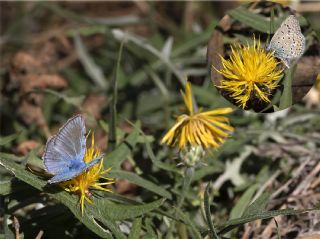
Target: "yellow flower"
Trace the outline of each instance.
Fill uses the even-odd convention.
[[[165,144],[172,146],[178,145],[179,149],[182,150],[190,146],[195,147],[200,146],[206,149],[210,147],[215,148],[219,147],[219,145],[223,143],[225,139],[233,129],[229,124],[228,118],[218,115],[226,114],[232,112],[232,108],[221,108],[205,112],[201,112],[201,109],[199,112],[195,111],[192,99],[192,92],[191,85],[188,81],[186,85],[185,93],[181,92],[188,112],[188,114],[184,114],[177,117],[176,123],[166,134],[160,143]]]
[[[82,215],[84,210],[84,202],[86,201],[92,203],[90,199],[91,194],[89,190],[90,188],[108,192],[112,192],[104,186],[114,183],[113,178],[104,177],[103,175],[109,172],[111,168],[104,170],[103,165],[103,158],[101,161],[84,172],[76,177],[64,182],[60,183],[60,184],[66,191],[78,194],[80,198],[79,201],[81,208]],[[92,134],[92,139],[91,146],[86,148],[86,151],[83,160],[87,163],[98,157],[100,155],[100,151],[94,147],[94,138]],[[101,179],[103,182],[98,181]]]
[[[273,56],[273,52],[268,52],[263,48],[260,47],[260,40],[256,43],[255,38],[253,46],[248,45],[244,46],[239,45],[237,52],[232,46],[231,48],[232,52],[229,61],[220,56],[222,61],[223,68],[220,70],[214,69],[225,77],[220,82],[219,87],[233,99],[234,99],[236,104],[241,106],[243,109],[246,108],[247,104],[251,97],[257,98],[265,102],[269,103],[270,101],[269,97],[272,91],[278,86],[278,82],[282,74],[283,70],[277,68],[279,63]]]

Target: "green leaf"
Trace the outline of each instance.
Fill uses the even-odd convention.
[[[229,15],[233,18],[239,21],[244,24],[262,32],[269,33],[269,21],[264,17],[258,14],[253,13],[247,9],[246,9],[242,7],[239,7],[235,9],[228,12]]]
[[[13,179],[12,180],[2,181],[0,183],[0,195],[6,195],[22,190],[26,188],[26,185],[20,181]]]
[[[77,52],[79,56],[79,58],[87,74],[98,87],[104,90],[107,90],[109,86],[108,87],[108,82],[106,78],[104,76],[102,69],[95,63],[93,59],[88,52],[80,37],[78,33],[77,32],[74,36],[75,47]]]
[[[113,37],[120,42],[124,40],[126,41],[126,46],[133,43],[134,45],[139,47],[140,49],[148,52],[157,57],[162,63],[166,65],[166,67],[172,71],[175,75],[182,85],[184,85],[186,76],[184,74],[171,60],[167,58],[158,50],[153,46],[148,43],[143,39],[127,32],[117,29],[113,29],[115,30],[112,30]]]
[[[126,133],[120,128],[116,128],[116,141],[118,142],[123,139],[126,135]],[[105,122],[107,121],[101,120],[99,120],[99,125],[103,130],[104,132],[105,130],[105,133],[109,134],[109,124]]]
[[[215,173],[219,173],[223,172],[224,169],[218,165],[210,166],[212,165],[207,165],[206,167],[202,167],[196,170],[192,179],[192,182],[194,182],[198,181],[204,177],[208,175],[211,175]]]
[[[144,139],[142,140],[145,145],[146,149],[146,151],[149,157],[154,165],[159,168],[167,171],[171,171],[177,173],[177,174],[181,174],[179,170],[174,166],[169,165],[165,163],[164,163],[157,159],[152,149],[150,142],[150,136],[147,136],[141,129],[136,127],[135,125],[130,122],[129,122],[132,126],[136,128],[140,132],[141,136],[139,134],[139,140],[140,138]],[[152,138],[153,140],[153,137]]]
[[[208,183],[205,190],[204,197],[204,205],[206,220],[207,224],[209,227],[209,231],[210,238],[219,239],[219,238],[213,224],[211,217],[210,205],[209,200],[209,195],[210,183]]]
[[[111,167],[116,169],[120,168],[121,163],[124,161],[134,148],[137,142],[138,136],[139,134],[140,122],[136,122],[136,126],[127,138],[112,152],[108,155],[107,156],[107,160],[104,160],[104,167],[106,168]]]
[[[266,206],[267,203],[270,196],[270,194],[268,193],[263,193],[263,194],[247,207],[242,216],[243,217],[257,214],[262,212]]]
[[[20,133],[14,133],[16,134],[7,135],[9,136],[0,137],[0,146],[2,146],[6,145],[10,143],[18,137]]]
[[[36,90],[32,90],[32,92],[38,93],[45,93],[50,94],[57,97],[58,98],[62,99],[64,101],[68,104],[72,105],[78,108],[79,109],[81,109],[81,106],[83,101],[85,97],[84,95],[77,96],[71,97],[59,92],[49,89],[34,89]]]
[[[156,233],[155,229],[153,228],[155,227],[153,222],[152,222],[151,218],[146,218],[145,221],[146,233],[144,237],[144,238],[149,239],[155,239],[159,238]]]
[[[295,66],[291,67],[286,71],[286,72],[285,76],[283,80],[283,91],[281,97],[280,96],[279,110],[282,110],[292,106],[292,81],[295,68]]]
[[[212,29],[214,29],[217,24],[217,20],[215,20],[211,22],[211,23],[207,28],[205,32],[199,34],[195,34],[191,39],[189,39],[176,47],[172,52],[171,56],[174,58],[180,57],[184,54],[189,54],[187,53],[197,48],[202,44],[207,43],[212,33]],[[132,85],[137,86],[135,85],[140,85],[147,80],[149,76],[145,71],[145,69],[140,69],[135,73],[131,76],[129,80]],[[150,66],[154,71],[157,71],[164,68],[165,64],[163,64],[161,60],[158,60],[151,63]]]
[[[95,209],[98,209],[98,213],[103,217],[105,214],[110,219],[115,221],[128,219],[138,217],[159,207],[163,204],[164,200],[165,199],[160,199],[153,202],[147,204],[137,205],[124,205],[112,203],[106,200],[105,200],[98,199],[94,200]]]
[[[223,225],[221,226],[222,228],[219,232],[219,234],[224,234],[228,232],[237,227],[247,223],[253,221],[260,219],[268,219],[281,215],[296,215],[312,211],[319,210],[320,210],[320,208],[314,208],[312,209],[302,209],[298,210],[290,209],[286,209],[276,210],[259,213],[255,215],[251,215],[242,217],[237,219],[233,219],[228,221]]]
[[[81,215],[80,206],[78,202],[78,196],[70,194],[64,191],[53,185],[48,186],[46,181],[38,177],[25,169],[23,165],[15,163],[12,159],[12,155],[10,158],[7,154],[0,153],[0,165],[4,166],[8,170],[12,173],[19,179],[39,190],[45,192],[53,198],[62,203],[67,207],[68,207],[78,220],[82,222],[86,227],[94,232],[98,235],[103,238],[112,238],[111,234],[106,230],[95,220],[95,216],[91,215],[92,210],[85,210],[85,214]],[[116,224],[110,221],[107,226],[111,230],[110,226],[116,226]]]
[[[71,37],[75,35],[76,34],[78,34],[85,37],[98,34],[103,34],[107,32],[106,26],[96,25],[89,25],[91,26],[80,27],[76,29],[72,29],[66,32],[66,35],[69,37]]]
[[[182,209],[176,208],[175,209],[175,210],[177,214],[186,225],[188,225],[188,229],[192,235],[192,238],[197,239],[201,239],[202,237],[199,231],[190,219],[190,216],[187,215],[180,210]]]
[[[230,219],[238,218],[242,216],[244,211],[245,211],[245,208],[247,208],[258,187],[258,185],[256,184],[254,184],[245,191],[236,204],[232,209],[230,215]]]
[[[128,239],[139,239],[140,237],[141,230],[142,224],[142,220],[141,218],[137,218],[133,221],[133,225],[132,225]]]
[[[256,14],[247,9],[243,7],[239,7],[235,9],[228,12],[229,15],[233,18],[241,22],[246,25],[251,27],[261,32],[268,33],[270,34],[275,32],[275,29],[277,29],[281,24],[285,18],[286,16],[279,18],[276,19],[273,23],[275,27],[276,28],[270,29],[270,21],[262,15]],[[274,30],[272,31],[270,33],[270,30]]]
[[[145,179],[133,173],[120,170],[111,170],[108,176],[116,178],[125,179],[131,182],[146,189],[159,195],[166,198],[171,199],[172,197],[170,193],[162,187],[157,185],[156,184]]]

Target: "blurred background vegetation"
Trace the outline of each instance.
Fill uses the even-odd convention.
[[[1,34],[0,84],[1,164],[8,162],[6,169],[0,166],[1,223],[0,238],[101,238],[99,229],[91,227],[89,221],[82,220],[67,202],[70,212],[62,203],[64,194],[46,194],[36,190],[38,181],[29,182],[23,173],[19,181],[7,170],[11,161],[24,167],[27,163],[33,165],[33,171],[41,171],[42,166],[41,157],[46,140],[71,116],[81,112],[86,118],[87,129],[91,129],[96,137],[96,143],[102,151],[109,152],[122,147],[112,161],[120,160],[112,175],[117,179],[113,188],[114,194],[99,195],[114,202],[131,205],[143,202],[150,205],[139,212],[129,209],[130,216],[121,218],[116,212],[105,210],[105,214],[111,213],[115,223],[100,222],[110,230],[115,238],[186,238],[196,238],[201,233],[206,236],[209,230],[204,215],[203,194],[208,182],[212,182],[208,197],[213,203],[210,208],[215,225],[226,238],[307,238],[306,235],[319,235],[320,216],[318,212],[310,212],[295,216],[277,216],[273,221],[272,216],[252,218],[235,224],[236,230],[227,220],[241,217],[246,207],[258,197],[263,201],[264,210],[270,210],[291,208],[300,209],[314,208],[319,204],[320,194],[320,93],[320,83],[316,84],[304,100],[287,110],[271,114],[259,114],[237,110],[230,116],[231,124],[237,129],[222,147],[207,154],[202,166],[197,167],[189,191],[182,192],[183,168],[178,166],[179,160],[177,152],[159,144],[161,138],[174,122],[174,118],[184,106],[179,92],[187,77],[193,84],[193,89],[198,105],[207,109],[232,105],[219,95],[210,79],[210,67],[206,64],[207,45],[214,28],[227,12],[243,2],[133,2],[0,2]],[[319,2],[282,1],[294,8],[308,20],[318,36],[320,35]],[[115,113],[112,109],[116,105],[117,145],[108,145],[109,125]],[[186,198],[178,211],[174,209],[182,193]],[[118,68],[119,50],[122,43],[123,49]],[[117,98],[113,93],[117,78]],[[161,205],[154,200],[167,198]],[[125,139],[131,143],[130,147],[124,145]],[[137,122],[134,127],[127,120]]]

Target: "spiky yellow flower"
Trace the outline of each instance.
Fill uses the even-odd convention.
[[[93,166],[76,177],[64,182],[60,183],[60,184],[66,191],[78,194],[80,198],[79,201],[81,209],[82,215],[84,210],[84,202],[86,201],[92,203],[89,197],[91,196],[89,189],[95,189],[108,192],[112,192],[104,186],[114,183],[113,179],[103,176],[111,170],[111,167],[105,170],[103,167],[103,158],[99,163]],[[87,163],[98,157],[100,154],[100,150],[94,147],[94,138],[92,134],[91,146],[86,148],[84,157],[84,161]]]
[[[247,103],[251,97],[254,97],[265,102],[269,103],[271,92],[278,86],[278,82],[282,75],[283,70],[277,67],[279,63],[274,57],[272,52],[268,52],[263,48],[260,47],[260,40],[256,41],[254,38],[254,44],[250,46],[248,43],[247,46],[239,45],[235,51],[234,47],[231,47],[232,52],[229,60],[227,60],[220,56],[222,61],[223,68],[220,70],[214,69],[225,77],[221,79],[219,87],[233,99],[234,99],[236,104],[240,106],[244,109],[247,105]]]
[[[184,149],[189,146],[194,147],[200,146],[206,149],[210,147],[216,148],[223,143],[225,139],[233,129],[229,124],[229,120],[225,117],[219,115],[226,114],[232,112],[232,108],[221,108],[205,112],[197,112],[194,107],[192,99],[192,92],[191,85],[188,81],[186,85],[185,93],[181,92],[188,112],[188,114],[184,114],[177,117],[176,123],[166,134],[160,143],[165,144],[172,146],[178,145],[180,150]]]

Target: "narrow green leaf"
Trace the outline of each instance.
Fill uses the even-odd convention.
[[[259,197],[247,207],[242,216],[243,217],[251,215],[254,215],[262,212],[265,208],[267,203],[270,196],[270,194],[268,193],[264,193]]]
[[[260,219],[268,219],[281,215],[298,215],[304,213],[306,213],[312,211],[320,210],[320,208],[315,208],[311,209],[302,209],[298,210],[290,209],[286,209],[276,210],[259,213],[255,215],[251,215],[243,217],[237,219],[233,219],[228,221],[223,225],[221,226],[222,228],[219,232],[219,234],[224,234],[228,232],[237,227],[247,223],[253,221]]]
[[[103,216],[105,217],[101,217],[93,218],[93,219],[96,223],[101,222],[98,224],[102,224],[106,226],[112,233],[112,238],[119,239],[126,239],[126,237],[121,231],[118,225],[107,217],[108,216]]]
[[[20,181],[13,179],[12,180],[2,181],[0,183],[0,195],[6,195],[22,190],[26,188],[26,184],[25,184]]]
[[[196,170],[192,179],[192,182],[194,182],[198,181],[204,177],[208,175],[211,175],[215,173],[219,173],[223,172],[223,167],[219,167],[219,165],[217,165],[211,166],[209,165],[205,167],[202,167]]]
[[[188,225],[188,229],[192,235],[192,238],[197,239],[201,239],[202,237],[200,233],[196,227],[190,219],[190,216],[187,215],[180,210],[182,209],[176,208],[175,209],[175,210],[177,214],[186,225]]]
[[[211,217],[210,204],[209,199],[209,195],[210,183],[208,183],[205,190],[204,197],[204,205],[206,220],[207,224],[209,227],[210,233],[209,231],[210,238],[219,239],[219,238],[213,224]]]
[[[115,27],[126,26],[133,24],[137,24],[142,23],[146,20],[136,15],[129,15],[105,17],[101,18],[85,16],[82,14],[78,13],[74,11],[67,10],[66,8],[52,2],[48,3],[44,2],[39,2],[39,6],[46,8],[51,11],[60,16],[67,19],[68,20],[74,21],[82,23],[90,24],[91,25],[87,28],[92,27],[96,27],[95,24],[99,25],[97,26],[101,26],[101,25],[106,27],[111,26]]]
[[[187,41],[185,41],[180,45],[175,48],[172,52],[172,58],[175,58],[187,53],[202,44],[208,41],[212,33],[212,29],[214,29],[218,22],[215,19],[207,28],[203,33],[197,34],[192,38]],[[136,86],[141,84],[147,80],[149,76],[145,71],[146,70],[143,69],[139,70],[131,76],[130,80],[130,84],[131,84]],[[163,64],[161,60],[158,60],[151,63],[150,67],[155,71],[157,71],[164,68],[166,64]]]
[[[136,126],[127,138],[112,152],[108,155],[106,160],[104,160],[104,164],[105,168],[111,167],[115,169],[119,168],[121,164],[127,157],[134,148],[137,142],[138,136],[139,134],[140,122],[136,122]]]
[[[191,184],[195,169],[193,168],[195,167],[186,167],[184,171],[183,181],[182,190],[178,203],[178,208],[181,208],[184,202],[186,196],[189,190],[190,184]]]
[[[107,30],[105,26],[99,25],[91,25],[89,26],[81,27],[74,29],[73,27],[72,29],[67,31],[66,34],[69,37],[71,37],[78,33],[80,35],[86,37],[93,35],[99,34],[103,34],[106,33]]]
[[[163,56],[163,54],[153,46],[147,43],[145,40],[141,39],[141,38],[118,29],[115,29],[111,31],[113,35],[116,40],[121,41],[125,40],[129,43],[131,42],[137,46],[142,50],[144,50],[152,54],[158,58],[162,63],[166,65],[166,67],[172,71],[183,86],[185,83],[185,79],[186,77],[180,69],[169,59]]]
[[[111,172],[110,170],[109,176],[116,178],[125,179],[133,183],[146,189],[159,195],[166,198],[171,199],[172,197],[170,193],[162,187],[157,185],[156,184],[145,179],[133,173],[120,170],[112,170]]]
[[[36,90],[32,90],[32,92],[37,93],[45,93],[50,94],[65,101],[66,103],[74,106],[78,108],[78,109],[82,109],[82,103],[85,97],[84,95],[77,96],[73,97],[68,96],[62,93],[49,89],[34,89]]]
[[[20,133],[14,133],[16,134],[12,134],[7,136],[2,137],[1,135],[0,139],[0,146],[2,146],[6,145],[10,143],[18,137]]]
[[[245,210],[245,208],[247,208],[255,193],[258,187],[258,185],[256,184],[254,184],[246,190],[237,202],[236,205],[232,208],[229,219],[231,219],[238,218],[242,216]]]
[[[235,9],[228,12],[229,15],[233,18],[241,22],[246,25],[251,27],[261,32],[267,33],[271,34],[275,32],[276,29],[280,26],[283,21],[287,16],[284,16],[275,20],[273,24],[274,25],[273,29],[270,29],[270,21],[262,15],[256,14],[247,9],[243,7],[239,7]]]
[[[19,163],[24,161],[26,158],[27,157],[23,156],[22,157],[7,153],[0,152],[0,158],[2,157],[13,162],[19,162]]]
[[[281,97],[280,96],[279,110],[282,110],[292,106],[292,81],[294,74],[295,66],[291,67],[286,71],[286,74],[283,80],[283,91]]]
[[[153,142],[147,139],[151,136],[146,135],[141,129],[136,127],[134,124],[129,121],[127,122],[130,124],[138,130],[141,135],[139,138],[142,137],[143,141],[143,142],[145,145],[147,153],[152,162],[155,166],[159,168],[167,171],[171,171],[177,173],[177,174],[181,174],[179,170],[175,167],[164,163],[157,159],[152,149],[150,142]]]
[[[153,222],[152,222],[151,218],[146,218],[144,223],[146,228],[146,231],[145,238],[150,239],[155,239],[159,238],[156,233],[155,227]]]
[[[107,80],[104,76],[102,69],[97,65],[89,54],[78,33],[74,34],[74,39],[76,50],[79,56],[79,58],[85,70],[88,75],[96,85],[104,90],[107,90],[108,88]]]
[[[164,201],[163,199],[160,199],[150,203],[139,205],[124,205],[112,203],[106,200],[96,199],[94,202],[95,207],[99,212],[102,217],[105,215],[110,219],[114,221],[123,220],[133,218],[140,216],[157,208],[161,206]]]
[[[262,15],[256,14],[242,7],[239,7],[235,9],[228,12],[229,15],[233,18],[241,22],[246,25],[251,27],[262,32],[269,33],[269,21],[264,17]]]
[[[142,220],[141,218],[137,218],[133,221],[133,225],[132,225],[128,239],[139,239],[140,237],[141,230],[142,224]]]

